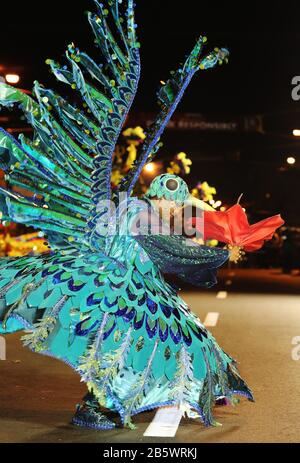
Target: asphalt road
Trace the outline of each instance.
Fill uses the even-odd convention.
[[[20,346],[19,335],[11,335],[7,337],[7,360],[0,363],[0,442],[35,442],[54,442],[135,443],[139,442],[156,443],[203,443],[300,442],[300,362],[292,359],[292,339],[300,335],[300,296],[296,294],[271,294],[239,292],[233,275],[231,277],[232,283],[228,286],[229,292],[226,299],[218,299],[216,291],[202,292],[186,292],[182,295],[203,321],[208,312],[220,312],[220,317],[217,326],[211,330],[221,346],[240,362],[240,371],[254,392],[256,403],[250,403],[244,400],[236,407],[218,407],[215,411],[216,419],[224,425],[217,428],[206,428],[194,421],[183,420],[174,439],[161,438],[144,438],[143,434],[156,412],[139,415],[135,420],[139,429],[135,431],[120,429],[112,431],[100,432],[76,428],[68,424],[74,411],[74,406],[85,393],[85,387],[80,382],[79,377],[66,366],[58,361],[34,354]],[[296,279],[300,287],[300,277],[284,277],[287,287],[289,278],[294,287]],[[272,276],[269,276],[268,292],[272,284]],[[278,281],[273,281],[273,285],[278,286]],[[256,271],[256,277],[263,278]]]

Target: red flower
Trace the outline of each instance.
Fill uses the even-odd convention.
[[[243,248],[246,252],[252,252],[260,249],[266,240],[271,240],[277,228],[281,227],[284,223],[280,215],[271,217],[252,225],[249,224],[246,213],[241,206],[238,204],[224,212],[218,211],[204,211],[204,240],[215,239],[224,243]],[[193,226],[197,227],[197,219],[193,219]]]

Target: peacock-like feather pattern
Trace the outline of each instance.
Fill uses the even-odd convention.
[[[42,231],[51,248],[48,253],[14,259],[4,257],[0,262],[0,334],[25,330],[24,343],[34,351],[60,359],[76,370],[101,405],[118,412],[125,426],[133,427],[132,416],[145,410],[172,404],[194,409],[206,424],[213,424],[212,410],[216,397],[242,394],[252,400],[252,395],[239,375],[232,359],[219,348],[214,339],[177,293],[176,289],[165,281],[163,273],[174,273],[189,281],[192,274],[197,275],[197,283],[207,287],[215,282],[216,271],[228,258],[228,251],[196,245],[187,246],[182,237],[137,237],[132,232],[132,221],[149,206],[149,200],[130,197],[143,167],[152,160],[159,148],[162,134],[193,77],[199,71],[208,69],[227,60],[227,49],[215,49],[203,58],[202,53],[206,38],[201,37],[185,62],[158,91],[160,110],[147,135],[137,159],[120,186],[119,193],[126,193],[130,198],[126,206],[110,188],[113,156],[117,141],[135,97],[140,76],[139,44],[136,37],[133,0],[110,0],[102,4],[95,0],[96,12],[87,14],[99,50],[96,58],[92,58],[72,44],[67,49],[64,65],[47,59],[51,70],[60,83],[67,85],[75,93],[66,97],[35,82],[32,96],[0,82],[0,105],[7,107],[19,105],[34,131],[30,139],[23,135],[17,140],[4,130],[0,129],[0,166],[5,172],[5,186],[0,188],[0,206],[3,219],[25,224]],[[114,223],[110,199],[120,213],[118,225],[122,233],[109,233]]]
[[[157,351],[158,343],[158,338],[153,345],[153,349],[149,358],[147,362],[146,368],[139,374],[136,380],[135,384],[133,388],[125,398],[125,413],[124,422],[125,426],[135,429],[135,427],[131,421],[131,417],[135,410],[137,410],[141,405],[143,401],[144,396],[151,390],[151,386],[154,382],[153,369],[153,362]]]
[[[189,402],[189,396],[191,393],[194,386],[194,373],[193,360],[186,347],[184,345],[177,354],[177,361],[178,363],[177,370],[174,376],[174,380],[172,381],[171,386],[172,392],[170,397],[174,400],[178,401],[178,405],[183,408],[185,404]]]

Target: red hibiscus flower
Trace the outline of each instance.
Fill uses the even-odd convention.
[[[280,215],[271,217],[252,225],[249,224],[245,210],[238,204],[224,212],[220,211],[204,211],[204,240],[215,239],[224,243],[242,248],[248,252],[258,251],[263,245],[265,241],[272,239],[277,228],[281,227],[284,223]],[[197,218],[192,219],[193,227],[197,227]],[[203,221],[201,226],[203,227]]]

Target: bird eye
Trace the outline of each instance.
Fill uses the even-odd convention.
[[[169,179],[166,183],[166,188],[170,191],[176,191],[179,187],[179,182],[175,179]]]

